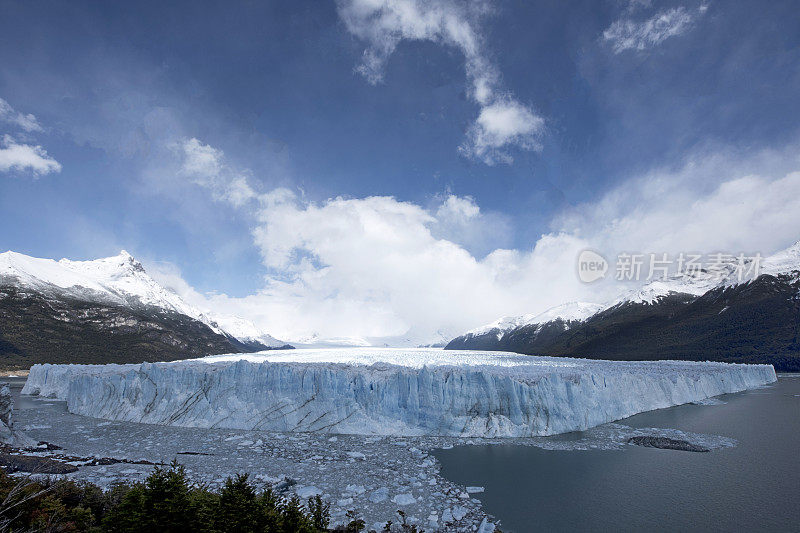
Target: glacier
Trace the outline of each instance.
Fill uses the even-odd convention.
[[[105,419],[188,427],[278,431],[411,436],[514,437],[543,436],[586,429],[642,412],[701,400],[726,393],[738,392],[777,381],[772,365],[749,365],[708,362],[661,361],[629,362],[525,356],[504,352],[470,352],[429,349],[348,348],[272,351],[249,354],[232,354],[178,362],[123,365],[33,365],[22,393],[62,399],[71,413]]]

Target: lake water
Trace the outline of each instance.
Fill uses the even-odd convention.
[[[503,531],[723,531],[800,531],[800,375],[780,375],[778,383],[766,388],[720,397],[723,405],[686,405],[639,414],[621,422],[634,428],[655,427],[731,437],[739,441],[735,447],[699,453],[626,446],[620,450],[547,450],[535,447],[514,445],[464,446],[434,452],[441,462],[443,476],[461,484],[485,487],[485,492],[475,495],[483,501],[485,510],[500,519]],[[578,433],[563,438],[582,438]]]

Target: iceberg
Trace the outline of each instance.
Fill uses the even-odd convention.
[[[22,393],[52,397],[65,401],[71,413],[98,418],[175,426],[292,432],[316,432],[405,436],[438,435],[473,437],[515,437],[540,436],[583,430],[645,411],[699,401],[722,394],[742,391],[777,381],[772,365],[749,365],[712,362],[661,361],[627,362],[526,356],[504,352],[470,352],[429,349],[397,349],[351,348],[270,351],[253,354],[234,354],[167,363],[148,363],[128,365],[34,365]]]

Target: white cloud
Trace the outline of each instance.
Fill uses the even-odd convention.
[[[184,139],[173,145],[173,149],[178,152],[182,160],[181,174],[188,177],[198,184],[211,190],[215,199],[228,201],[235,206],[241,206],[256,198],[256,192],[248,185],[246,172],[240,172],[234,169],[226,163],[223,152],[199,141],[196,137],[189,139]]]
[[[429,208],[435,220],[430,227],[433,236],[456,243],[468,250],[474,256],[481,257],[500,247],[509,246],[513,240],[513,230],[507,216],[499,213],[482,211],[472,197],[460,197],[450,194],[442,198],[437,198],[438,204]]]
[[[654,47],[671,37],[680,35],[690,29],[698,18],[707,10],[707,6],[702,5],[698,8],[691,10],[681,6],[674,8],[662,10],[646,20],[634,20],[627,17],[616,21],[603,32],[603,39],[611,45],[615,53],[620,53],[626,50],[643,50]]]
[[[222,164],[223,152],[201,142],[195,138],[190,139],[184,139],[180,144],[184,154],[182,170],[185,173],[203,181],[216,179],[219,175]]]
[[[436,218],[440,221],[445,221],[460,225],[470,222],[480,216],[480,208],[472,197],[459,197],[450,193],[438,208],[436,212]]]
[[[679,170],[657,170],[631,180],[604,195],[599,201],[577,207],[562,214],[554,223],[554,228],[579,234],[610,255],[623,251],[663,253],[696,252],[711,253],[717,251],[771,253],[800,239],[800,164],[795,147],[784,153],[764,152],[744,158],[729,154],[711,154],[691,159]]]
[[[527,150],[540,150],[541,146],[538,140],[544,128],[544,120],[530,111],[529,109],[510,99],[502,99],[481,108],[479,116],[468,132],[468,139],[460,148],[462,153],[482,159],[488,164],[496,162],[512,163],[512,158],[503,148],[507,146],[514,145]]]
[[[254,200],[252,235],[267,270],[263,288],[257,293],[240,299],[220,294],[201,296],[179,281],[170,282],[197,305],[248,318],[276,337],[292,341],[316,337],[361,337],[377,342],[411,339],[416,342],[449,337],[502,316],[538,312],[562,303],[575,300],[602,302],[617,296],[625,287],[611,279],[593,284],[579,283],[575,270],[578,253],[589,247],[613,260],[618,252],[761,252],[764,256],[800,239],[800,163],[795,146],[784,152],[765,152],[739,157],[726,153],[699,155],[677,170],[658,170],[634,177],[594,202],[574,207],[553,220],[551,230],[529,246],[514,250],[498,247],[496,235],[510,231],[508,224],[483,213],[473,198],[446,195],[427,207],[389,197],[335,198],[320,202],[308,202],[285,188],[259,194],[245,178],[230,188],[244,187],[244,197]],[[483,235],[495,236],[495,246],[482,256],[469,251],[468,241],[487,227]],[[224,161],[223,154],[199,143],[200,153],[215,153],[217,161]],[[218,194],[212,181],[205,183],[220,201],[231,201],[228,194]],[[217,168],[213,163],[201,168]]]
[[[464,3],[447,0],[339,0],[337,4],[340,17],[352,34],[369,44],[357,69],[372,85],[382,82],[386,63],[398,45],[404,40],[429,41],[456,48],[464,55],[470,96],[481,108],[480,115],[471,128],[467,139],[460,149],[461,154],[482,160],[488,164],[513,161],[508,149],[538,150],[541,146],[535,141],[544,131],[544,121],[536,113],[507,94],[502,94],[499,89],[499,73],[485,54],[482,36],[478,33],[479,19],[490,10],[487,2]]]
[[[42,147],[37,145],[19,144],[10,135],[4,135],[0,145],[0,172],[19,171],[19,172],[30,171],[37,176],[60,171],[62,167],[58,162],[48,155]]]
[[[278,337],[295,341],[312,337],[410,338],[418,342],[453,336],[466,328],[508,312],[524,312],[540,304],[553,305],[574,292],[559,291],[555,285],[538,287],[530,280],[541,275],[557,275],[555,264],[547,264],[554,256],[566,263],[586,244],[567,237],[541,240],[534,252],[523,253],[498,249],[480,261],[457,243],[434,236],[433,229],[439,222],[470,221],[481,216],[472,200],[450,196],[437,208],[431,210],[389,197],[372,197],[357,199],[335,198],[319,204],[280,194],[280,199],[260,211],[252,233],[269,273],[260,292],[241,299],[210,295],[204,307],[247,317]],[[192,297],[192,292],[176,283],[172,286]]]
[[[13,124],[21,128],[27,132],[39,132],[44,131],[33,114],[25,114],[14,110],[10,104],[4,99],[0,98],[0,121],[1,121]]]

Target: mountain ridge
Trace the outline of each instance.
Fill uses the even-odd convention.
[[[450,341],[445,348],[453,349],[510,351],[527,354],[634,360],[669,359],[719,360],[729,362],[771,362],[781,371],[800,371],[800,242],[763,260],[759,274],[740,280],[731,266],[726,264],[716,279],[707,271],[700,271],[688,276],[682,275],[654,281],[624,294],[588,316],[565,318],[558,316],[557,307],[535,316],[549,316],[549,320],[501,321],[470,331]]]
[[[187,303],[178,295],[164,288],[149,276],[140,262],[123,250],[118,255],[89,261],[56,260],[37,258],[11,251],[0,253],[0,360],[8,366],[20,367],[37,362],[138,362],[149,360],[169,360],[213,354],[293,347],[261,331],[251,321],[203,311]]]

